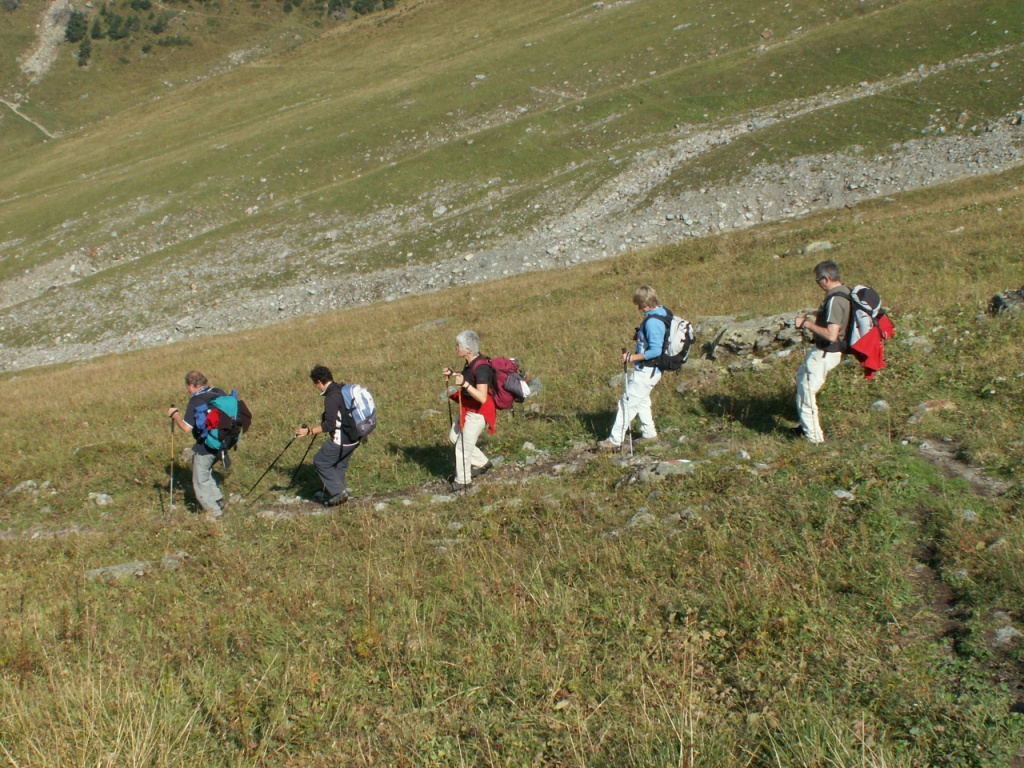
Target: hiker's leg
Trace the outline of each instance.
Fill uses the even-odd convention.
[[[477,413],[467,413],[465,423],[462,431],[466,453],[466,464],[465,471],[470,473],[472,468],[478,468],[484,466],[488,461],[487,457],[478,446],[478,442],[486,427],[486,421],[483,416]],[[469,482],[469,479],[459,479],[458,482]]]
[[[217,458],[216,454],[205,454],[193,453],[193,486],[197,502],[204,512],[218,512],[220,508],[219,502],[224,498],[212,474],[212,468]]]
[[[315,456],[313,462],[322,483],[326,489],[328,499],[345,491],[344,480],[344,475],[338,471],[338,463],[341,458],[342,446],[338,445],[332,440],[326,440]]]
[[[455,480],[457,483],[464,484],[469,482],[470,470],[463,433],[459,426],[457,418],[453,423],[449,435],[449,441],[454,446],[455,466]]]
[[[809,351],[797,374],[797,389],[796,402],[798,414],[805,437],[812,442],[820,443],[825,440],[820,424],[816,396],[826,381],[828,373],[841,362],[842,354],[837,352],[827,353],[816,348]]]
[[[641,436],[648,439],[656,437],[657,433],[652,414],[652,402],[651,395],[653,389],[660,380],[662,371],[652,368],[646,368],[636,373],[636,383],[634,387],[638,395],[636,409],[641,428]]]
[[[636,371],[630,371],[626,378],[622,395],[618,402],[616,418],[608,439],[617,445],[621,445],[625,439],[628,430],[636,412],[636,393],[631,392],[630,384],[634,377]]]
[[[813,347],[807,354],[796,375],[796,411],[805,437],[813,442],[820,442],[823,438],[817,416],[815,394],[820,386],[820,381],[817,388],[814,387],[813,372],[821,369],[819,358],[823,361],[823,353]]]
[[[351,444],[342,444],[340,457],[336,466],[337,476],[341,486],[342,492],[347,492],[347,471],[351,457],[360,444],[359,442]]]

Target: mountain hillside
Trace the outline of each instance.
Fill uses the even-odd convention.
[[[450,766],[1024,768],[1024,474],[1022,58],[1024,3],[977,0],[776,2],[405,0],[394,2],[0,0],[0,574],[0,747],[11,766],[78,766]],[[897,326],[874,381],[848,355],[817,396],[825,444],[794,439],[794,378],[809,344],[795,318],[822,299],[811,270],[822,258],[836,259],[847,282],[875,286]],[[446,482],[459,458],[447,440],[457,405],[445,398],[457,332],[477,329],[487,354],[515,355],[542,386],[482,440],[493,467],[460,492]],[[601,452],[623,393],[621,354],[639,321],[631,291],[647,282],[699,331],[690,361],[652,393],[659,439]],[[217,521],[198,515],[191,480],[192,439],[167,423],[193,368],[246,399],[255,422],[218,478],[229,504]],[[296,437],[324,408],[308,372],[318,363],[374,392],[380,425],[352,457],[343,507],[317,504],[316,438]]]
[[[7,370],[273,323],[283,318],[601,258],[634,248],[757,225],[1021,164],[1022,9],[1011,2],[716,3],[668,2],[402,2],[361,16],[350,9],[335,18],[320,6],[169,3],[139,13],[166,14],[192,45],[157,46],[145,28],[117,42],[97,38],[89,65],[79,67],[67,42],[46,71],[28,75],[23,66],[38,43],[31,23],[54,12],[48,4],[10,1],[2,15],[5,65],[10,76],[0,133],[4,170],[0,183],[0,366]],[[78,9],[95,25],[99,9]]]
[[[985,313],[993,285],[1020,284],[1024,168],[578,265],[290,320],[271,326],[0,376],[5,442],[0,471],[0,609],[0,744],[18,765],[295,765],[891,766],[957,765],[1021,768],[1024,730],[1024,527],[1019,505],[1024,481],[1022,312]],[[791,331],[794,309],[820,300],[810,269],[824,254],[838,259],[848,279],[873,283],[891,307],[898,333],[886,348],[888,366],[870,383],[852,360],[833,371],[818,399],[826,444],[792,440],[794,375],[806,345]],[[545,386],[513,414],[502,413],[483,447],[496,466],[466,493],[452,494],[444,480],[454,466],[441,367],[454,364],[454,334],[477,328],[489,353],[517,355]],[[618,355],[637,323],[630,290],[653,281],[666,304],[698,322],[701,343],[682,373],[663,378],[652,398],[660,440],[617,454],[598,454],[623,390]],[[168,435],[167,404],[183,402],[182,374],[196,365],[219,386],[238,387],[256,418],[220,482],[230,502],[221,522],[204,522],[193,509],[186,435]],[[326,510],[312,501],[320,485],[310,460],[317,439],[294,438],[294,427],[317,420],[323,405],[307,371],[322,361],[344,380],[372,388],[381,424],[352,460],[345,507]],[[756,330],[786,326],[780,345]]]

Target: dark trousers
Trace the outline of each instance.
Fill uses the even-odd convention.
[[[359,443],[337,445],[333,440],[329,440],[324,443],[315,456],[314,463],[320,478],[326,489],[329,498],[336,496],[346,491],[346,476],[349,462],[352,454],[359,447]]]

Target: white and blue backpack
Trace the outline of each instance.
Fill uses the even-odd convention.
[[[338,422],[346,438],[355,442],[365,442],[377,425],[377,411],[373,397],[369,390],[357,384],[347,384],[341,386],[344,408],[338,415]]]

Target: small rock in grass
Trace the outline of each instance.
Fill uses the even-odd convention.
[[[1017,641],[1024,637],[1024,633],[1011,626],[1002,626],[996,630],[994,640],[992,644],[993,649],[1008,645]]]

